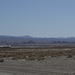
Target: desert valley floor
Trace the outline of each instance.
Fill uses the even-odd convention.
[[[9,51],[9,48],[1,48],[0,54],[1,60],[3,57],[3,61],[0,62],[0,75],[75,75],[75,56],[74,54],[75,50],[74,52],[75,47],[70,47],[72,48],[67,47],[61,48],[57,47],[53,48],[48,47],[48,48],[36,48],[35,47],[33,51],[33,49],[34,48],[25,48],[21,49],[20,47],[20,51],[18,47],[18,51],[16,48],[16,51],[14,49],[13,51],[11,50]],[[38,52],[38,51],[35,51],[37,49],[37,50],[40,49],[45,51],[41,56]],[[23,57],[19,57],[22,55],[20,53],[23,52],[24,52]],[[28,49],[32,50],[31,53],[29,50],[28,53],[27,50]],[[42,59],[38,60],[38,58],[43,58],[43,57],[46,59]],[[13,60],[13,55],[10,54],[14,54],[15,57],[14,58]],[[16,53],[17,52],[16,54],[15,56],[15,51]],[[30,54],[31,56],[29,59]],[[27,53],[27,54],[26,55],[26,51]],[[48,57],[47,55],[48,53]],[[25,56],[25,60],[24,58]],[[40,52],[42,51],[39,51]],[[18,53],[19,52],[19,55]],[[9,53],[9,56],[8,54]]]

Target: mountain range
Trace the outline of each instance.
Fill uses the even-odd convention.
[[[61,37],[55,38],[57,37],[50,38],[46,38],[42,37],[44,38],[41,37],[37,38],[39,37],[33,37],[28,35],[24,36],[10,36],[4,35],[0,35],[0,44],[4,42],[11,44],[19,44],[32,43],[46,43],[44,44],[48,43],[46,44],[53,43],[59,43],[63,42],[64,43],[73,42],[74,44],[75,40],[75,37],[66,37],[68,38]]]

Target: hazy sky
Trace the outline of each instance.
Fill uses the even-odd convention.
[[[64,37],[75,36],[75,0],[0,0],[0,35],[10,35],[17,36],[28,35],[42,37]]]

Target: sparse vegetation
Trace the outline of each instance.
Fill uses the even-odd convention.
[[[75,49],[74,51],[75,48],[73,47],[34,47],[36,48],[33,47],[29,48],[31,47],[27,48],[29,47],[26,47],[22,48],[0,48],[0,54],[1,60],[0,58],[1,61],[0,62],[5,60],[1,59],[4,57],[12,57],[12,60],[24,59],[29,60],[40,60],[38,61],[42,60],[46,59],[44,58],[48,56],[54,57],[65,56],[67,56],[67,58],[71,58],[74,54],[75,56]],[[65,50],[66,49],[68,50]]]
[[[2,58],[0,58],[0,62],[4,62],[4,59]]]
[[[68,58],[72,58],[73,56],[74,55],[70,54],[66,57]]]

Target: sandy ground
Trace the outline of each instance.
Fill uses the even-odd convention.
[[[62,56],[60,57],[48,57],[44,60],[40,61],[35,60],[31,61],[23,60],[18,60],[4,59],[5,61],[4,62],[0,62],[0,75],[75,75],[75,57],[69,58]]]

